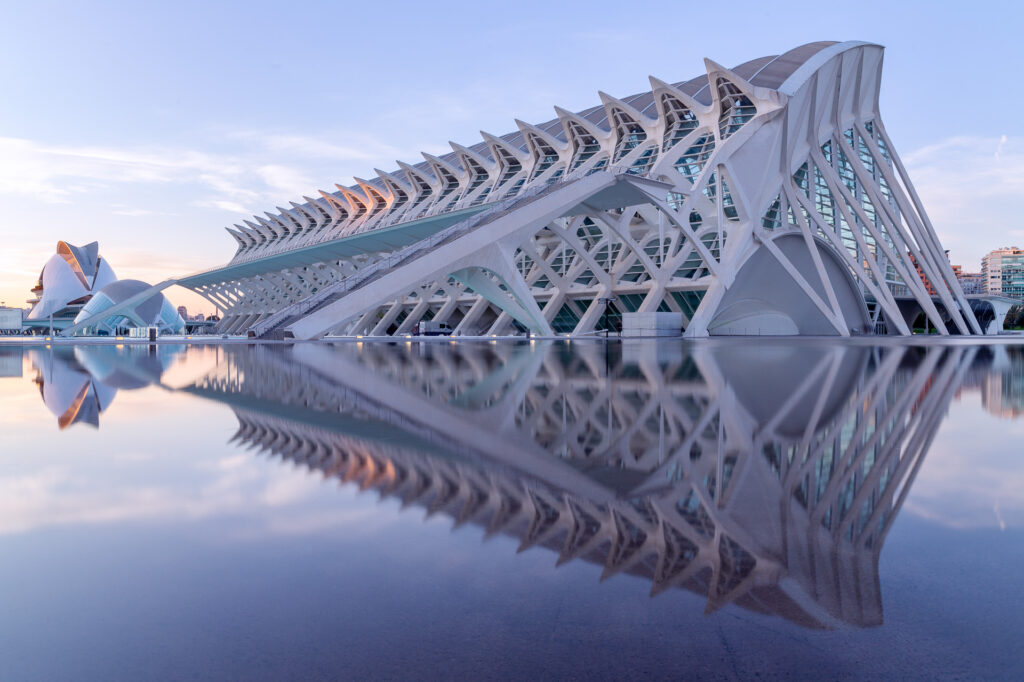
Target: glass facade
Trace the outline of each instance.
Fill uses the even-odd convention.
[[[982,261],[982,275],[986,294],[999,295],[1024,300],[1024,249],[1016,247],[1007,247],[990,252]]]
[[[162,294],[157,292],[152,297],[97,321],[78,332],[85,335],[103,335],[123,333],[127,330],[140,327],[157,327],[161,333],[172,334],[184,333],[184,321],[174,307]],[[90,301],[84,306],[75,319],[76,323],[86,320],[116,306],[149,287],[144,283],[131,280],[121,280],[116,287],[108,287],[94,295]],[[128,283],[142,285],[139,287],[125,287]]]

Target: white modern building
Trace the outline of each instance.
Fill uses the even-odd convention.
[[[651,90],[620,98],[601,93],[598,105],[575,113],[555,107],[555,119],[535,124],[517,121],[515,131],[451,147],[451,153],[421,159],[294,202],[228,228],[238,248],[228,265],[177,280],[225,311],[218,332],[305,339],[331,334],[405,334],[421,321],[446,322],[459,334],[587,334],[602,328],[606,306],[614,313],[678,312],[687,336],[911,334],[911,323],[922,313],[940,334],[981,332],[877,108],[884,48],[864,42],[818,42],[728,68],[706,59],[704,74],[672,83],[651,77]],[[916,262],[938,293],[930,295],[916,271]]]
[[[81,310],[74,320],[75,326],[81,326],[77,331],[87,335],[112,334],[121,330],[154,327],[162,334],[180,334],[184,332],[184,321],[175,308],[162,293],[156,292],[145,298],[145,293],[153,288],[148,284],[137,280],[118,280],[99,290]],[[135,299],[133,304],[123,305],[131,299]]]
[[[24,321],[25,326],[38,329],[59,330],[63,333],[107,334],[136,327],[156,326],[161,333],[180,333],[184,331],[184,322],[159,289],[139,280],[119,280],[106,260],[100,256],[97,241],[78,247],[61,240],[57,245],[56,254],[47,261],[32,292],[33,298],[28,301],[31,307]]]
[[[1015,299],[1024,300],[1024,250],[1015,246],[992,250],[982,260],[982,276],[986,293]]]
[[[117,277],[107,261],[99,255],[98,242],[93,242],[80,247],[61,240],[57,245],[56,252],[45,264],[38,280],[32,291],[33,297],[26,302],[31,306],[24,322],[30,327],[62,329],[70,325],[95,292],[116,281]]]

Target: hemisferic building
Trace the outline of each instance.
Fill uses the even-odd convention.
[[[818,42],[728,68],[706,59],[706,74],[674,84],[651,78],[652,90],[620,99],[601,93],[599,105],[575,114],[555,107],[556,118],[536,125],[516,120],[517,130],[468,145],[451,143],[452,152],[397,167],[248,219],[228,229],[238,248],[228,265],[177,280],[215,303],[224,312],[219,332],[306,340],[330,334],[365,335],[408,334],[421,321],[445,322],[459,334],[585,335],[603,328],[607,313],[679,312],[685,336],[910,334],[920,314],[941,334],[982,333],[883,123],[878,109],[883,47],[863,42]],[[929,295],[916,266],[938,292]]]

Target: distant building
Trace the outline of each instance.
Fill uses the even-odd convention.
[[[965,295],[979,295],[985,293],[984,286],[984,275],[981,273],[962,272],[961,266],[953,266],[955,274],[963,290]]]
[[[182,305],[177,307],[177,312],[183,320],[189,320],[186,306]]]
[[[163,295],[158,292],[135,302],[129,300],[151,288],[148,284],[134,280],[119,280],[107,261],[100,256],[97,241],[80,247],[61,241],[57,243],[56,252],[45,264],[38,280],[32,290],[33,298],[28,301],[31,307],[25,317],[23,326],[40,330],[63,331],[76,324],[89,321],[86,333],[110,334],[141,326],[157,326],[165,333],[180,333],[184,328],[184,322]],[[91,317],[120,304],[130,305],[128,309],[113,312],[109,317]]]
[[[0,304],[0,334],[5,333],[20,333],[23,325],[24,310],[17,308],[7,307]]]
[[[52,325],[55,330],[69,326],[95,292],[117,280],[116,275],[107,262],[99,254],[97,241],[81,247],[74,246],[64,241],[59,241],[54,255],[45,264],[37,282],[31,291],[33,297],[27,301],[31,307],[25,319],[27,326],[48,327]]]
[[[179,334],[184,332],[184,321],[164,295],[157,292],[131,306],[130,300],[150,289],[150,285],[142,281],[126,279],[116,281],[99,290],[80,311],[74,321],[75,325],[91,321],[82,331],[88,335],[108,335],[139,327],[157,327],[161,334]],[[113,312],[107,317],[100,317],[105,310],[124,305],[130,305],[119,312]]]
[[[982,260],[982,274],[986,293],[1024,300],[1024,249],[1015,247],[1006,247],[989,252]]]
[[[938,295],[937,291],[927,276],[926,276],[922,267],[912,253],[908,252],[909,259],[916,269],[918,275],[925,287],[929,295],[934,296]],[[958,273],[960,266],[952,266],[954,271],[954,276]],[[949,258],[949,250],[945,250],[945,255],[948,262]]]
[[[963,266],[959,265],[951,265],[955,277],[960,284],[965,295],[976,295],[985,293],[983,282],[984,279],[982,273],[967,273],[963,272]],[[919,277],[930,295],[937,297],[938,293],[933,285],[913,256],[910,254],[910,259],[916,268]],[[945,254],[948,261],[949,258],[949,251],[946,249]]]

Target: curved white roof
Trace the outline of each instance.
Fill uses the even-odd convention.
[[[43,320],[65,308],[70,304],[90,296],[97,290],[115,281],[116,275],[105,259],[99,257],[98,242],[93,242],[81,247],[72,245],[65,241],[58,241],[56,252],[45,264],[39,278],[39,297],[26,317],[27,320]]]
[[[453,151],[439,156],[424,154],[424,161],[410,164],[398,162],[399,168],[390,172],[377,171],[377,176],[346,187],[338,185],[336,191],[320,192],[322,198],[305,197],[306,203],[292,203],[292,209],[278,208],[278,214],[267,213],[226,229],[239,244],[238,256],[250,248],[289,240],[295,229],[311,218],[319,223],[323,216],[351,215],[353,219],[377,212],[396,195],[395,187],[408,184],[404,191],[413,194],[429,184],[428,193],[442,195],[444,186],[456,179],[451,173],[472,174],[481,170],[468,167],[474,162],[486,167],[492,182],[495,169],[509,163],[526,162],[533,152],[527,131],[535,136],[532,144],[543,143],[564,147],[569,144],[565,119],[571,117],[591,126],[595,135],[611,135],[613,127],[608,120],[609,103],[623,104],[643,116],[656,120],[658,113],[653,90],[616,99],[602,94],[602,103],[574,114],[557,109],[560,116],[536,125],[518,122],[520,129],[500,136],[482,133],[483,141],[467,146],[452,143]],[[864,45],[853,42],[818,41],[799,46],[781,54],[765,56],[742,63],[729,71],[752,86],[775,90],[823,50],[839,45]],[[691,79],[674,83],[669,86],[690,97],[700,105],[710,107],[715,99],[708,82],[710,76],[706,73]],[[404,215],[396,224],[423,216],[422,211],[418,216]],[[417,201],[410,194],[409,205]],[[484,203],[496,199],[492,194]],[[246,261],[256,254],[249,252]]]

